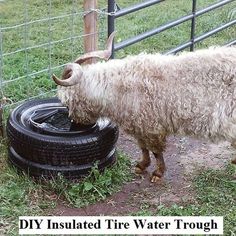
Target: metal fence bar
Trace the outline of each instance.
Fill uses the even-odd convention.
[[[178,25],[184,23],[184,22],[202,15],[213,10],[223,6],[234,1],[235,0],[223,0],[203,9],[199,10],[188,15],[182,17],[174,21],[170,22],[155,29],[148,31],[129,39],[123,41],[119,43],[115,44],[114,49],[116,51],[145,39],[149,37],[164,31],[168,29]],[[118,11],[116,14],[117,14],[120,12]]]
[[[159,3],[163,1],[166,1],[164,0],[148,0],[150,1],[145,1],[141,3],[135,5],[122,9],[115,13],[115,18],[119,18],[120,17],[137,11],[153,5]]]
[[[196,16],[199,16],[204,14],[205,13],[213,10],[223,6],[236,0],[222,0],[224,1],[219,1],[218,3],[211,5],[210,6],[200,10],[196,12]]]
[[[194,41],[196,43],[201,41],[209,37],[214,34],[219,32],[227,28],[236,24],[236,20],[232,20],[234,21],[229,22],[214,29],[202,35],[195,38]]]
[[[181,51],[186,48],[190,47],[192,45],[192,41],[189,41],[180,45],[175,48],[172,49],[165,52],[164,54],[169,55],[170,54],[174,54],[180,51]]]
[[[234,40],[233,40],[225,44],[227,45],[224,46],[229,46],[236,45],[236,39]]]
[[[191,23],[191,32],[190,41],[191,39],[190,51],[194,51],[194,41],[195,33],[195,29],[196,23],[195,25],[196,19],[196,8],[197,0],[193,0],[192,7],[192,13],[193,15]]]
[[[108,37],[109,37],[111,33],[115,31],[115,15],[113,14],[109,14],[108,17]],[[115,0],[109,0],[108,3],[108,13],[116,12],[115,11],[115,7],[116,5]],[[112,54],[110,58],[113,59],[114,57],[114,44],[113,42],[112,49]]]
[[[216,28],[201,35],[195,38],[194,39],[194,44],[198,43],[211,36],[214,34],[219,32],[235,24],[236,24],[236,20],[229,22]],[[176,53],[192,45],[192,41],[190,41],[183,44],[182,44],[177,47],[166,52],[165,54],[171,54]],[[229,46],[235,44],[236,42],[236,40],[234,40],[227,44],[225,44]]]
[[[134,37],[123,41],[119,43],[115,44],[114,50],[116,51],[128,46],[129,46],[142,40],[154,35],[162,32],[168,29],[178,25],[186,21],[191,19],[192,18],[192,14],[191,14],[168,23],[168,24],[163,25],[157,28],[143,33]]]

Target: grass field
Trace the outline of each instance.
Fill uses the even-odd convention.
[[[71,61],[83,52],[83,17],[82,0],[52,0],[50,6],[49,1],[44,0],[32,1],[6,0],[0,2],[0,25],[2,34],[0,38],[0,77],[1,95],[10,99],[14,104],[34,96],[50,96],[56,93],[52,90],[57,89],[49,77],[52,72],[59,74],[62,65]],[[114,169],[108,171],[103,175],[99,177],[95,168],[93,177],[89,177],[80,185],[68,183],[61,179],[50,182],[46,187],[39,183],[35,183],[26,177],[20,177],[6,165],[6,140],[2,139],[0,145],[0,235],[17,235],[17,221],[19,215],[42,215],[54,206],[51,199],[61,197],[69,204],[78,207],[98,201],[113,193],[111,186],[115,186],[117,192],[124,181],[124,176],[132,177],[129,172],[130,164],[124,155],[119,156],[120,161]],[[224,170],[216,173],[211,170],[205,171],[195,178],[193,185],[197,193],[195,205],[185,206],[174,205],[169,208],[163,206],[156,210],[159,215],[225,215],[225,235],[233,235],[236,230],[236,183],[230,180],[230,175],[233,170],[231,166]],[[161,25],[178,18],[191,12],[191,0],[167,0],[160,4],[129,15],[117,20],[116,31],[117,31],[116,42],[118,42]],[[129,54],[136,54],[144,51],[149,52],[163,52],[189,40],[190,36],[190,21],[181,25],[138,43],[116,53],[117,59]],[[228,21],[236,18],[236,1],[225,6],[198,18],[196,26],[196,34],[200,35]],[[198,48],[224,44],[236,38],[236,25],[218,33],[197,45]],[[99,15],[99,44],[101,49],[104,45],[107,29],[107,23],[105,15]],[[198,9],[217,2],[217,0],[198,0]],[[131,1],[117,0],[121,8],[142,1]],[[151,214],[145,207],[141,206],[139,214]],[[5,107],[4,111],[5,119],[13,105]],[[101,0],[98,7],[102,9],[106,6],[106,0]],[[91,202],[86,202],[83,198],[83,194],[90,195]],[[26,21],[30,23],[25,26],[13,27]],[[71,18],[72,12],[77,14]],[[63,18],[59,18],[64,15],[70,15]],[[54,19],[49,21],[49,16]]]

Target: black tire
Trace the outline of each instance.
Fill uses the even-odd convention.
[[[68,115],[68,111],[61,104],[57,98],[34,100],[22,104],[13,110],[9,117],[6,128],[10,145],[9,157],[14,159],[13,163],[16,163],[16,156],[22,158],[26,161],[39,164],[57,167],[80,166],[93,163],[98,161],[103,162],[104,158],[107,158],[114,149],[118,136],[118,128],[114,124],[107,120],[98,120],[95,124],[88,126],[82,126],[78,129],[73,131],[66,129],[59,130],[54,127],[48,126],[44,128],[45,125],[41,124],[35,126],[40,119],[42,120],[50,118],[57,113],[66,114],[66,118]],[[25,163],[17,161],[18,167],[22,164],[25,170]],[[35,165],[33,169],[38,168]],[[13,155],[12,153],[16,153],[17,155]]]
[[[27,160],[19,155],[15,151],[11,146],[9,149],[9,162],[15,166],[18,170],[23,171],[28,175],[33,177],[40,178],[38,177],[50,178],[58,176],[60,174],[64,176],[65,178],[70,179],[76,179],[76,178],[85,176],[89,174],[93,165],[93,163],[83,165],[71,166],[59,166],[45,165],[34,162]],[[114,164],[116,160],[115,153],[115,149],[113,149],[109,155],[101,160],[98,164],[98,169],[101,171],[110,166]]]

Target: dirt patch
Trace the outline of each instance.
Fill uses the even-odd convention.
[[[170,137],[168,140],[167,148],[164,154],[167,168],[164,178],[157,183],[154,184],[149,182],[150,174],[155,169],[154,160],[144,175],[135,177],[132,181],[124,185],[121,191],[109,197],[104,201],[82,208],[72,208],[68,207],[61,202],[58,205],[50,214],[55,215],[66,215],[70,216],[75,215],[126,215],[139,210],[141,205],[147,204],[150,210],[155,209],[160,204],[171,205],[174,203],[185,203],[194,201],[194,193],[191,187],[191,179],[196,175],[196,171],[200,168],[210,167],[217,169],[223,166],[236,154],[236,150],[227,142],[223,142],[218,144],[214,144],[197,140],[190,138],[186,138]],[[118,142],[118,149],[129,155],[132,161],[132,165],[134,168],[136,161],[140,158],[141,153],[134,140],[121,132]]]

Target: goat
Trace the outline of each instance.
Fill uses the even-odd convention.
[[[52,77],[58,85],[58,97],[69,109],[69,114],[75,122],[87,124],[95,122],[100,117],[107,117],[118,124],[124,131],[135,138],[142,151],[142,159],[136,166],[136,173],[142,173],[150,164],[150,150],[154,155],[157,161],[156,170],[152,173],[151,182],[156,182],[163,176],[165,169],[163,155],[166,145],[166,137],[172,134],[193,136],[199,138],[203,138],[215,142],[225,140],[234,143],[236,139],[236,47],[218,47],[199,50],[195,52],[185,52],[179,55],[141,54],[120,59],[116,59],[83,66],[79,65],[92,57],[106,59],[110,57],[114,33],[108,39],[107,49],[103,51],[97,51],[88,53],[79,58],[73,63],[68,64],[65,68],[61,80],[54,75]]]

